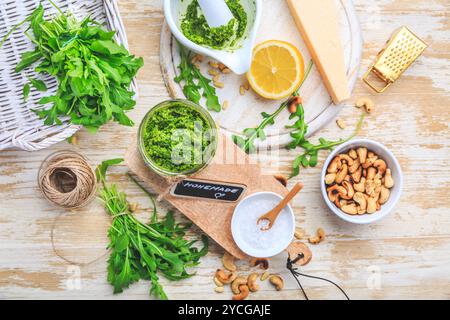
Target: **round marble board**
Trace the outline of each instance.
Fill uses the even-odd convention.
[[[281,101],[266,100],[256,95],[251,89],[241,96],[239,92],[239,87],[246,82],[245,75],[226,74],[221,77],[221,81],[225,84],[224,88],[216,90],[221,103],[227,99],[230,107],[219,112],[210,112],[223,132],[228,135],[241,134],[243,129],[255,127],[262,121],[261,112],[273,113],[279,106]],[[304,57],[305,67],[311,56],[299,32],[284,0],[264,0],[261,23],[258,30],[257,43],[271,39],[276,39],[290,42],[297,46]],[[323,83],[317,68],[313,67],[310,75],[303,85],[300,92],[304,102],[305,118],[308,124],[308,135],[311,135],[336,117],[342,107],[333,103]],[[362,41],[361,32],[353,4],[350,0],[335,0],[338,11],[338,19],[342,44],[344,48],[347,72],[350,88],[353,89],[356,80],[362,52]],[[174,98],[185,98],[180,85],[173,80],[179,73],[178,65],[180,61],[178,45],[172,36],[168,25],[164,23],[161,35],[160,62],[164,80],[170,95]],[[286,109],[277,117],[275,124],[266,128],[267,138],[264,142],[257,141],[255,145],[260,146],[281,147],[290,142],[290,130],[284,127],[292,122],[289,118],[289,113]],[[202,62],[201,67],[203,74],[207,75],[209,65]],[[203,106],[204,101],[200,101]]]

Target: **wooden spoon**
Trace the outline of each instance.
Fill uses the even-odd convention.
[[[262,220],[266,220],[270,222],[268,224],[267,226],[263,226],[262,225],[261,230],[266,231],[270,229],[273,225],[275,221],[280,213],[284,208],[294,197],[303,187],[303,184],[299,183],[297,183],[285,197],[278,205],[268,212],[260,217],[257,221],[257,225],[259,225]]]

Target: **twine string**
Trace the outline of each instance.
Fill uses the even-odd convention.
[[[66,209],[74,209],[83,207],[89,203],[95,195],[96,189],[96,178],[95,173],[85,158],[77,153],[69,151],[62,151],[50,155],[42,164],[38,176],[38,185],[45,198],[56,205]]]
[[[303,253],[299,253],[296,258],[292,261],[288,256],[286,268],[291,272],[298,284],[306,300],[309,300],[309,298],[301,283],[299,279],[300,276],[303,276],[309,278],[325,281],[332,284],[333,285],[339,289],[344,295],[347,300],[351,300],[350,299],[344,290],[337,284],[331,280],[322,277],[314,276],[302,273],[299,272],[294,266],[295,263],[304,257]]]
[[[157,202],[161,202],[167,194],[169,194],[172,188],[180,182],[187,178],[187,176],[183,175],[178,175],[174,177],[166,177],[165,179],[169,184],[170,185],[166,188],[159,194],[157,198]]]
[[[41,165],[38,175],[38,186],[45,198],[52,203],[62,208],[73,210],[84,207],[95,197],[96,191],[96,178],[95,173],[85,158],[81,155],[72,151],[59,151],[48,156]],[[57,248],[55,242],[55,229],[58,222],[65,213],[62,213],[55,218],[52,223],[50,235],[53,252],[61,259],[72,265],[81,266],[86,266],[95,263],[104,257],[109,251],[93,260],[85,263],[75,261],[64,256]]]

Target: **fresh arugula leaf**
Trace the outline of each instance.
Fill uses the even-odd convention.
[[[39,60],[43,57],[42,53],[38,50],[34,50],[36,51],[31,51],[23,53],[21,56],[21,60],[17,65],[15,69],[15,70],[18,74],[20,72],[34,63]]]
[[[96,40],[91,43],[90,48],[92,51],[103,54],[108,55],[127,55],[128,51],[122,46],[118,45],[118,44],[111,40]]]
[[[28,78],[28,79],[33,87],[37,89],[39,91],[43,92],[47,91],[47,87],[45,83],[41,80],[36,79],[29,77]]]
[[[117,165],[123,162],[125,160],[122,158],[116,158],[114,159],[106,160],[104,161],[97,167],[96,172],[96,177],[98,182],[103,182],[104,179],[107,171],[110,166]]]
[[[208,110],[219,112],[221,111],[221,106],[215,88],[211,84],[212,81],[203,75],[197,67],[191,62],[193,54],[187,49],[185,47],[178,43],[180,54],[180,63],[178,67],[180,71],[179,75],[173,80],[178,83],[183,83],[183,92],[186,98],[187,99],[195,103],[199,104],[202,97],[206,98],[206,106]]]
[[[208,109],[209,110],[219,112],[221,111],[221,106],[219,102],[218,96],[216,94],[216,89],[210,84],[212,81],[201,74],[200,70],[198,69],[197,69],[194,65],[193,70],[195,76],[198,80],[198,84],[203,90],[203,94],[202,94],[206,99],[206,105]]]
[[[24,85],[22,93],[23,93],[23,98],[25,102],[28,98],[30,91],[30,86],[28,83]]]

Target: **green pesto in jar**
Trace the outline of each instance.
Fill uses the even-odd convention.
[[[215,49],[220,49],[231,48],[235,46],[239,40],[243,38],[246,31],[248,16],[239,0],[225,0],[234,18],[226,25],[215,28],[210,28],[202,12],[197,0],[193,0],[188,6],[185,14],[181,22],[181,31],[188,39],[197,44]]]
[[[180,102],[172,102],[171,104],[155,111],[149,118],[146,124],[143,132],[144,152],[154,165],[165,171],[173,173],[178,173],[187,172],[196,169],[204,164],[203,156],[205,151],[210,145],[213,138],[210,133],[211,127],[203,115],[196,110]],[[174,160],[174,153],[176,157]]]

